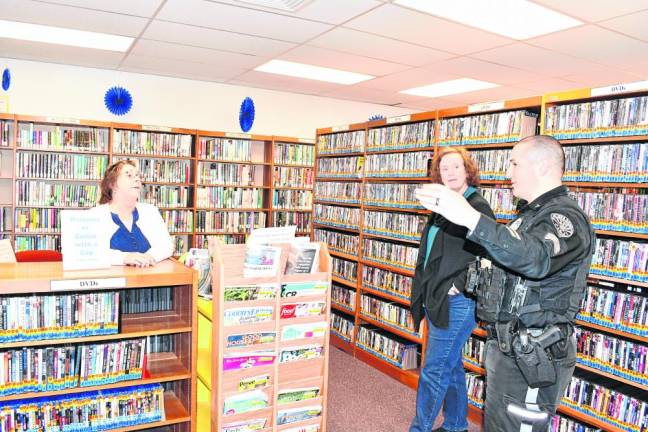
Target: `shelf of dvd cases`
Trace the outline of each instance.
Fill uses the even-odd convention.
[[[0,328],[0,354],[9,373],[0,377],[0,403],[5,421],[27,411],[33,415],[27,422],[61,406],[79,408],[64,426],[96,431],[96,421],[102,421],[102,430],[132,431],[168,425],[173,432],[195,432],[195,403],[196,277],[191,270],[174,261],[167,260],[147,269],[118,266],[102,270],[62,271],[62,263],[41,263],[35,267],[29,263],[6,264],[0,271],[4,320]],[[142,406],[136,421],[117,412],[115,417],[97,418],[92,412],[103,412],[105,400]],[[63,428],[63,418],[49,418],[50,427]],[[96,285],[94,290],[80,289],[84,283]],[[15,352],[27,354],[19,365]],[[23,423],[23,427],[36,430],[38,425]],[[166,338],[167,344],[157,345],[159,338]],[[13,373],[16,367],[20,374]]]
[[[213,292],[217,294],[210,300],[201,300],[199,320],[199,351],[198,377],[204,393],[204,403],[198,411],[198,422],[214,432],[235,424],[265,431],[280,431],[287,428],[317,425],[323,432],[326,427],[326,409],[328,366],[328,350],[331,290],[329,260],[325,245],[320,244],[319,271],[308,274],[283,275],[289,247],[281,244],[281,256],[278,263],[279,275],[244,278],[245,245],[221,245],[211,241],[209,247],[215,257],[212,267]]]

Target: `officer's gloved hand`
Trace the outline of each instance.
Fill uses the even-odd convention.
[[[512,402],[507,405],[507,413],[509,417],[527,425],[532,426],[532,430],[546,430],[551,417],[548,412],[545,411],[531,410]]]

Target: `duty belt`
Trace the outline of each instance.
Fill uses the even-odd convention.
[[[487,333],[487,339],[498,339],[497,334],[497,328],[495,324],[488,324],[484,327]],[[561,330],[562,334],[568,337],[573,333],[573,325],[565,323],[560,324],[556,324]],[[543,333],[545,329],[543,328],[528,328],[527,330],[531,336],[537,336]]]

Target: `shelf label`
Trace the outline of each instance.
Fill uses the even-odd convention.
[[[400,123],[405,122],[409,122],[411,119],[411,115],[402,115],[400,116],[396,116],[387,118],[386,120],[386,124]]]
[[[241,133],[235,133],[229,132],[224,134],[226,135],[224,136],[231,138],[247,139],[251,139],[253,135],[249,134]]]
[[[311,138],[299,138],[298,140],[300,143],[313,144],[315,143],[315,140]]]
[[[60,117],[46,117],[46,121],[48,122],[55,123],[76,124],[80,124],[80,120],[79,119]]]
[[[53,291],[67,291],[107,289],[118,288],[122,288],[126,287],[126,277],[119,277],[117,278],[87,279],[54,280],[51,280],[50,285],[50,289]]]
[[[644,90],[648,89],[648,81],[639,81],[637,82],[627,83],[623,83],[610,86],[595,88],[591,89],[591,97],[610,95],[631,92]]]
[[[333,126],[332,128],[332,132],[339,132],[348,131],[349,129],[349,125],[341,125],[337,126]]]
[[[599,280],[598,283],[600,285],[610,287],[614,287],[614,283],[603,281]]]
[[[504,101],[497,101],[493,102],[489,102],[479,103],[468,105],[468,113],[473,113],[487,111],[491,111],[504,109],[505,105],[504,106]]]
[[[151,125],[142,125],[142,129],[147,131],[166,132],[172,132],[172,128],[170,127]]]

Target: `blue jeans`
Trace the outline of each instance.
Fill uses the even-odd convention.
[[[475,320],[475,304],[473,300],[466,298],[462,293],[449,297],[449,327],[445,329],[434,327],[428,317],[428,336],[425,360],[419,378],[416,407],[416,414],[408,431],[413,432],[430,432],[442,405],[444,419],[443,428],[449,431],[460,431],[468,428],[467,417],[468,402],[464,370],[462,362],[463,347],[476,325]]]

